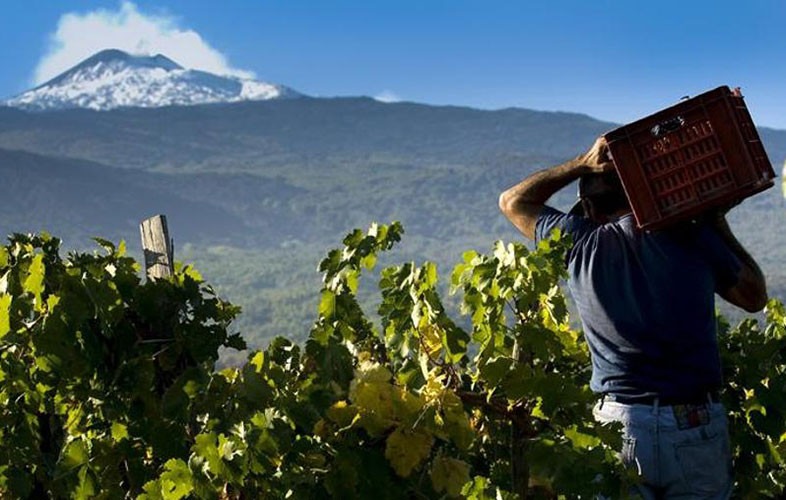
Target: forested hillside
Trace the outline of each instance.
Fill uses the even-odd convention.
[[[0,170],[5,178],[0,188],[4,203],[0,211],[0,229],[6,233],[46,230],[63,237],[68,248],[88,248],[93,235],[127,240],[131,251],[138,252],[138,221],[156,213],[168,214],[177,258],[194,262],[220,292],[245,308],[239,323],[251,346],[261,346],[275,334],[302,335],[313,320],[318,299],[313,292],[320,280],[315,267],[321,255],[349,228],[366,226],[372,221],[401,220],[408,236],[390,259],[434,260],[442,270],[450,270],[467,248],[485,249],[494,239],[519,240],[519,236],[497,211],[497,193],[533,171],[565,160],[586,148],[596,136],[616,126],[583,115],[511,109],[493,111],[403,103],[387,104],[364,98],[319,99],[304,98],[295,100],[149,109],[118,109],[108,112],[75,110],[32,114],[0,106]],[[774,188],[736,207],[730,216],[734,229],[764,267],[773,294],[782,298],[786,283],[782,266],[786,235],[780,229],[785,206]],[[762,129],[762,138],[777,171],[786,157],[786,131]],[[573,190],[563,191],[555,203],[566,208],[572,201]]]

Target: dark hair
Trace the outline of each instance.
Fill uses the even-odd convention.
[[[579,181],[579,196],[584,199],[590,199],[595,210],[601,214],[608,215],[623,209],[629,208],[629,204],[624,189],[618,176],[615,171],[599,174],[594,174],[582,176]]]
[[[621,192],[611,192],[589,196],[585,197],[591,201],[596,211],[605,215],[609,215],[623,209],[629,208],[629,204],[624,192],[620,191]]]

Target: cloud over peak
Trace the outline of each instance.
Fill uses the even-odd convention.
[[[115,48],[137,55],[147,55],[164,54],[186,68],[197,69],[221,75],[229,75],[244,78],[255,78],[254,73],[232,67],[225,56],[206,42],[197,32],[180,26],[177,18],[165,14],[153,15],[140,12],[132,1],[123,1],[117,10],[100,9],[84,13],[72,12],[61,15],[55,32],[50,35],[50,47],[36,67],[33,79],[35,85],[43,83],[63,72],[90,56],[104,49]]]

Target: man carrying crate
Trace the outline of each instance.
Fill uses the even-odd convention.
[[[757,264],[732,234],[722,214],[657,232],[639,231],[609,155],[606,140],[600,137],[587,152],[562,164],[535,173],[501,194],[499,204],[503,213],[527,238],[538,241],[557,228],[570,235],[574,244],[567,255],[568,284],[582,322],[592,359],[591,389],[602,395],[593,412],[600,422],[623,422],[623,462],[637,470],[642,481],[635,491],[645,498],[729,498],[733,484],[726,413],[717,396],[722,383],[720,360],[716,336],[714,293],[749,312],[761,311],[767,300],[765,280]],[[552,195],[578,178],[580,203],[568,214],[545,205]]]

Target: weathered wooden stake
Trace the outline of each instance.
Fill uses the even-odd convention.
[[[166,219],[166,215],[157,215],[143,221],[140,225],[140,230],[144,255],[146,272],[148,279],[154,279],[171,276],[173,274],[174,256],[173,243],[169,236]]]
[[[528,496],[530,472],[530,467],[526,456],[528,445],[528,434],[523,425],[514,421],[511,424],[510,458],[511,462],[511,471],[513,483],[513,492],[518,495],[519,500],[526,500]],[[525,352],[520,346],[518,341],[515,340],[512,355],[520,363],[527,363]],[[515,410],[521,412],[521,407]],[[525,411],[524,416],[526,420],[527,415]]]

